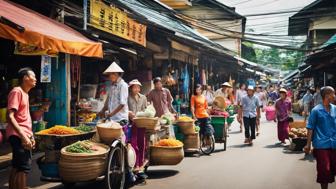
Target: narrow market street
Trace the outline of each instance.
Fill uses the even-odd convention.
[[[243,145],[243,134],[238,132],[238,123],[234,122],[233,127],[229,139],[228,148],[226,152],[222,151],[217,151],[210,156],[192,157],[185,158],[182,163],[176,166],[162,166],[149,168],[149,178],[146,185],[139,185],[132,188],[136,189],[156,189],[187,188],[200,189],[205,188],[218,189],[222,188],[237,189],[243,189],[247,188],[252,189],[303,189],[314,189],[319,187],[315,182],[315,164],[311,156],[305,157],[304,153],[298,152],[298,153],[287,150],[283,147],[277,144],[276,131],[276,124],[273,122],[267,122],[264,118],[262,121],[262,132],[255,142],[253,147]],[[35,163],[35,168],[30,176],[29,185],[34,189],[43,189],[47,188],[58,189],[63,189],[62,185],[58,183],[43,183],[39,181],[39,172]],[[102,182],[95,182],[76,185],[75,189],[84,189],[99,188],[103,186]],[[0,172],[0,184],[1,188],[7,188],[7,182],[8,170]],[[216,149],[221,150],[222,145],[217,144]],[[330,188],[335,189],[336,185],[331,185]]]
[[[100,0],[0,0],[0,189],[212,189],[336,189],[336,0],[116,0],[112,1]]]

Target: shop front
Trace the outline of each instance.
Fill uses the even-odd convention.
[[[0,1],[1,10],[0,11],[0,47],[1,51],[0,55],[1,61],[0,65],[1,73],[1,101],[0,105],[1,111],[1,123],[3,129],[6,124],[6,117],[7,95],[12,88],[18,85],[17,73],[20,68],[29,67],[33,69],[37,76],[38,84],[30,94],[30,104],[31,114],[34,124],[34,129],[41,129],[46,126],[61,125],[70,125],[70,118],[71,82],[72,80],[71,75],[74,57],[84,56],[87,57],[102,58],[103,54],[102,48],[102,44],[89,40],[81,34],[67,26],[57,21],[14,3],[6,1]]]

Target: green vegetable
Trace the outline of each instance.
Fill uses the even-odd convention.
[[[75,128],[75,129],[83,132],[89,132],[93,130],[94,129],[90,126],[83,125],[76,127]]]
[[[67,147],[66,146],[66,150],[67,152],[76,153],[92,153],[93,151],[91,150],[92,146],[88,143],[90,142],[84,141],[79,141],[75,143]]]
[[[200,131],[200,127],[199,126],[195,126],[195,132],[199,132]]]

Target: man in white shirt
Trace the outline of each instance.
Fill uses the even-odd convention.
[[[228,88],[232,88],[231,84],[227,82],[226,82],[222,84],[222,88],[221,88],[216,91],[214,96],[217,97],[217,96],[221,96],[225,99],[227,99],[228,94],[227,90]]]
[[[128,121],[129,110],[128,109],[128,84],[121,78],[121,74],[124,72],[114,61],[107,69],[104,73],[112,83],[108,90],[108,96],[103,109],[101,110],[100,115],[102,117],[106,117],[114,121],[118,122],[122,125],[125,125]],[[105,115],[106,110],[107,114]]]
[[[209,84],[206,89],[206,90],[203,91],[203,95],[204,95],[207,101],[208,105],[212,105],[214,98],[214,91],[213,91],[211,86]]]

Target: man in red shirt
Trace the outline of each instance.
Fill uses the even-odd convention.
[[[6,129],[7,136],[10,143],[12,147],[12,152],[13,156],[12,161],[12,169],[9,180],[9,189],[25,189],[27,184],[27,175],[31,168],[32,156],[31,150],[34,148],[35,142],[33,138],[32,125],[29,108],[29,98],[28,94],[31,89],[36,86],[36,80],[35,73],[29,68],[24,68],[19,70],[18,75],[20,86],[12,89],[8,96],[8,125]]]

